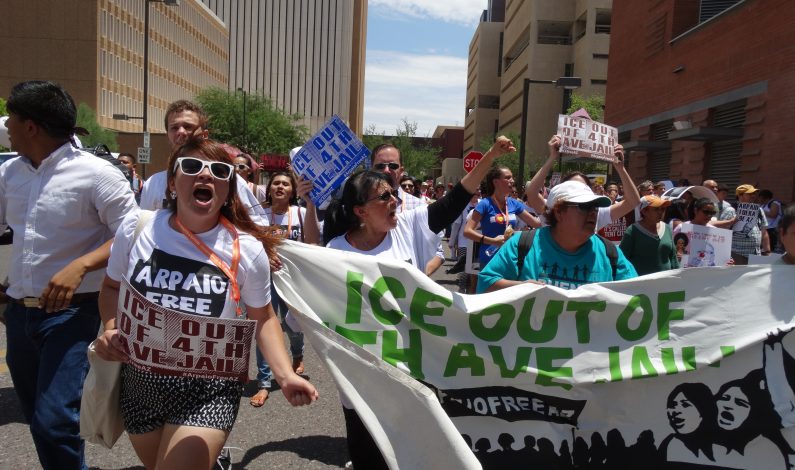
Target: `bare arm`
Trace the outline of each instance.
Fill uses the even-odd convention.
[[[496,245],[500,246],[505,242],[504,235],[499,235],[496,237],[490,237],[486,236],[480,232],[475,231],[481,220],[481,214],[478,212],[473,210],[472,214],[464,230],[464,236],[469,239],[478,242],[482,240],[482,244],[491,245]]]
[[[313,188],[313,183],[305,179],[301,176],[298,176],[298,189],[297,193],[306,203],[306,215],[303,221],[301,229],[304,235],[304,243],[320,245],[320,234],[317,217],[316,207],[309,196],[309,194]]]
[[[119,339],[118,331],[115,324],[119,293],[120,283],[110,278],[106,275],[103,281],[99,296],[98,306],[104,330],[98,337],[95,343],[95,349],[99,356],[105,360],[112,361],[126,362],[128,357],[127,353],[124,350]]]
[[[283,331],[270,303],[265,306],[257,308],[246,306],[248,318],[258,321],[255,334],[258,347],[265,357],[273,372],[275,378],[279,384],[286,399],[294,406],[307,405],[318,399],[318,392],[312,384],[296,374],[292,369],[290,360],[287,355],[283,337]]]
[[[611,220],[615,220],[627,214],[635,208],[640,202],[640,195],[631,177],[624,166],[624,151],[622,145],[617,145],[615,149],[613,165],[620,177],[624,190],[624,199],[610,207],[610,214]]]
[[[471,172],[464,176],[460,182],[466,191],[473,195],[477,189],[496,158],[510,152],[515,152],[516,149],[511,140],[504,136],[500,136],[482,158]]]
[[[543,225],[538,217],[537,217],[525,210],[524,210],[519,214],[519,218],[528,226],[534,228],[538,228]]]
[[[66,308],[70,303],[75,291],[80,285],[86,273],[106,267],[110,254],[112,238],[94,250],[74,260],[54,275],[41,293],[39,308],[45,309],[49,314]]]
[[[549,155],[547,159],[540,169],[536,173],[531,180],[526,190],[527,204],[537,212],[542,213],[545,208],[546,200],[539,194],[544,185],[544,183],[555,162],[559,157],[559,149],[561,141],[559,135],[553,135],[548,143],[549,151]]]

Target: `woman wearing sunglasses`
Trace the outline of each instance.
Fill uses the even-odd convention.
[[[261,203],[265,202],[267,194],[264,187],[256,183],[259,178],[259,166],[251,155],[245,153],[241,153],[235,157],[234,164],[237,174],[245,180],[249,189],[258,201]]]
[[[172,154],[168,164],[166,208],[156,211],[151,218],[140,226],[138,213],[128,216],[117,231],[99,301],[105,329],[96,342],[96,351],[105,360],[128,362],[128,356],[121,344],[116,322],[117,305],[122,277],[143,296],[180,313],[182,323],[198,316],[237,320],[244,305],[249,319],[256,320],[255,340],[273,368],[286,398],[294,406],[309,404],[317,398],[317,392],[311,384],[293,372],[284,346],[281,328],[271,306],[269,256],[273,256],[278,239],[265,229],[254,224],[236,193],[237,187],[229,181],[235,174],[232,160],[218,143],[210,140],[192,138]],[[243,389],[242,381],[216,378],[199,378],[148,371],[126,364],[122,366],[120,402],[125,426],[137,454],[147,468],[211,468],[225,443],[236,417]]]
[[[276,234],[283,238],[317,245],[320,239],[316,208],[308,194],[312,189],[312,182],[302,179],[298,182],[291,171],[278,171],[272,175],[268,186],[267,203],[264,216],[266,224],[276,228]],[[292,369],[299,375],[304,373],[304,364],[303,360],[304,340],[303,333],[294,331],[290,327],[284,320],[289,309],[271,284],[271,302],[276,313],[282,321],[282,326],[288,336],[292,361]],[[258,391],[250,399],[251,406],[260,407],[267,401],[272,385],[273,376],[270,366],[261,353],[257,352],[257,373]],[[306,201],[306,208],[298,206],[298,196]]]
[[[328,247],[387,259],[406,261],[421,270],[425,267],[418,263],[424,250],[435,248],[438,244],[438,233],[453,221],[462,211],[478,188],[481,181],[496,157],[516,150],[509,138],[500,136],[474,169],[468,174],[446,195],[436,202],[412,210],[397,212],[398,192],[391,187],[391,176],[383,172],[363,171],[353,174],[344,185],[341,198],[333,201],[329,207],[324,226],[324,239]],[[343,398],[349,453],[355,469],[387,469],[382,455],[357,414]]]
[[[632,265],[612,242],[595,234],[599,207],[609,207],[611,203],[609,197],[595,195],[588,186],[578,181],[570,180],[553,187],[546,200],[544,217],[549,225],[533,231],[532,241],[520,267],[518,261],[520,235],[511,237],[479,273],[477,292],[493,291],[528,282],[549,284],[564,289],[575,289],[583,284],[627,279],[637,277],[637,273]]]

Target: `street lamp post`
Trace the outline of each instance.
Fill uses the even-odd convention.
[[[519,160],[518,177],[517,181],[524,186],[524,174],[527,124],[528,106],[528,97],[530,84],[549,84],[569,90],[578,89],[581,85],[581,79],[578,77],[561,77],[556,80],[542,80],[524,79],[523,90],[523,95],[520,144],[519,153]],[[525,189],[522,186],[522,191]]]

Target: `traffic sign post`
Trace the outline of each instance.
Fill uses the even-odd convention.
[[[466,173],[468,173],[472,171],[480,160],[483,158],[483,153],[478,151],[469,151],[463,159],[463,166]]]
[[[137,156],[138,163],[143,164],[150,164],[151,147],[138,147]]]

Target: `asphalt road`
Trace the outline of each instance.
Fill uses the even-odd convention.
[[[226,444],[232,448],[232,461],[235,469],[329,469],[344,468],[347,458],[344,421],[335,385],[308,343],[305,355],[306,373],[319,392],[321,398],[312,406],[296,408],[291,407],[280,392],[273,392],[263,408],[252,408],[247,399],[256,391],[253,383],[246,387],[235,426]],[[39,468],[37,456],[27,426],[24,422],[5,362],[6,348],[5,328],[0,323],[0,445],[0,469],[17,468]],[[86,444],[86,458],[91,469],[143,469],[125,433],[111,450],[92,444]],[[454,278],[444,272],[452,263],[448,260],[432,277],[451,291],[456,289]],[[8,259],[0,249],[0,272],[4,270]]]

